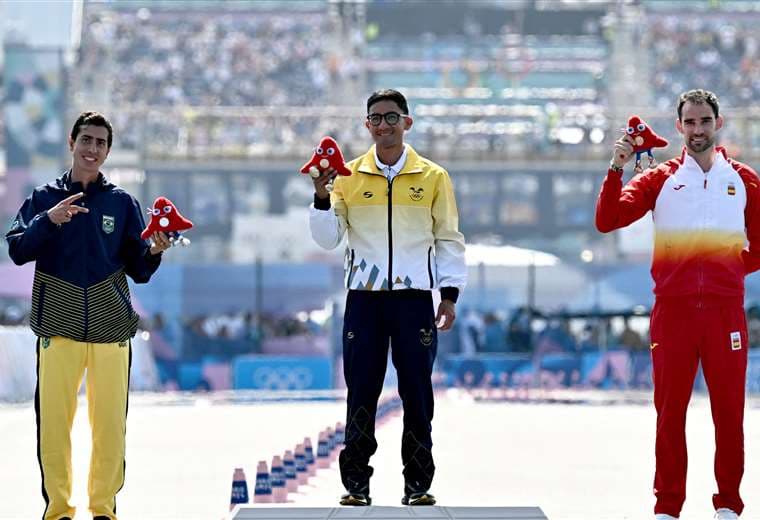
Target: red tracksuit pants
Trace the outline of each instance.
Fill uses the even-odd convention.
[[[686,414],[700,360],[708,388],[716,442],[714,469],[719,493],[713,495],[714,508],[728,508],[740,515],[744,506],[738,492],[744,469],[744,444],[743,425],[748,342],[747,328],[742,298],[708,297],[658,297],[652,311],[650,331],[654,386],[654,400],[657,413],[656,447],[656,469],[654,483],[654,493],[656,498],[655,513],[664,513],[678,517],[685,499],[687,464],[687,453],[685,433]]]

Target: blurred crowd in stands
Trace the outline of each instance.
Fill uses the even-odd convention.
[[[632,351],[648,351],[648,315],[621,314],[617,315],[547,315],[536,309],[518,307],[507,314],[502,311],[480,311],[470,308],[461,309],[453,330],[439,334],[439,354],[530,353],[538,355],[553,353],[578,353],[613,348],[622,348]],[[169,320],[159,313],[140,322],[140,330],[148,333],[156,357],[168,359],[196,360],[208,355],[226,359],[242,354],[329,354],[331,350],[316,339],[326,340],[337,322],[329,320],[319,324],[306,312],[290,315],[262,314],[260,325],[252,312],[196,316],[183,321]],[[28,314],[24,305],[14,301],[0,301],[0,326],[28,326]],[[754,304],[746,309],[752,347],[757,346],[760,335],[760,305]],[[294,345],[293,340],[303,340],[303,344]],[[281,342],[290,339],[290,344]]]
[[[302,105],[323,100],[331,80],[336,81],[349,72],[326,53],[324,34],[330,33],[329,17],[319,11],[240,14],[221,9],[217,12],[184,10],[178,18],[176,10],[122,9],[101,8],[88,4],[77,70],[84,71],[83,91],[106,88],[114,107],[146,106],[181,107],[204,106],[225,106],[230,107]],[[127,148],[137,148],[140,139],[137,113],[114,114],[119,132],[121,145]],[[239,135],[233,128],[229,134],[213,135],[218,140],[239,139],[246,142],[256,142],[255,124],[251,135]],[[111,85],[99,85],[103,71],[108,69]],[[157,137],[151,131],[151,141]]]
[[[270,157],[304,155],[322,135],[331,134],[348,147],[366,143],[361,111],[364,93],[392,84],[408,94],[415,120],[414,144],[443,158],[451,153],[489,153],[497,157],[519,154],[589,153],[617,137],[608,121],[612,32],[603,30],[604,16],[587,19],[578,26],[558,28],[557,34],[523,34],[513,20],[506,22],[499,33],[484,34],[472,22],[440,34],[425,32],[405,35],[403,46],[393,32],[386,34],[373,23],[347,22],[331,15],[325,3],[314,2],[306,9],[280,3],[281,8],[248,13],[225,10],[183,10],[182,17],[165,5],[153,9],[86,3],[80,54],[74,75],[81,91],[96,93],[121,110],[114,113],[119,147],[126,149],[144,149],[153,157]],[[729,11],[677,14],[659,10],[656,2],[644,5],[647,23],[636,28],[639,47],[649,55],[639,76],[646,85],[638,102],[669,113],[679,92],[702,85],[718,93],[725,107],[749,107],[760,92],[760,66],[757,59],[757,12],[738,17]],[[357,113],[320,114],[318,108],[331,105],[356,106]],[[318,109],[300,113],[298,107]]]
[[[549,354],[560,353],[572,354],[611,349],[623,349],[633,352],[649,350],[648,335],[648,315],[625,314],[613,315],[568,315],[558,314],[546,315],[538,310],[520,306],[508,314],[498,311],[481,312],[471,309],[462,309],[452,332],[439,335],[439,352],[446,354],[527,353],[539,357]],[[757,346],[760,338],[760,305],[751,305],[747,310],[749,333],[752,346]]]
[[[760,94],[760,64],[758,60],[758,50],[759,36],[756,28],[760,18],[757,13],[742,16],[724,15],[719,13],[708,15],[704,13],[685,15],[680,13],[664,15],[654,14],[648,19],[647,30],[641,35],[651,52],[650,64],[653,71],[648,79],[654,84],[657,108],[665,110],[672,108],[674,99],[682,92],[696,86],[702,86],[716,92],[724,105],[738,108],[752,105]]]
[[[238,14],[227,10],[183,11],[181,17],[166,7],[151,9],[86,3],[81,49],[74,78],[82,91],[106,97],[109,104],[120,108],[114,115],[119,146],[124,149],[146,149],[152,156],[225,157],[293,156],[313,147],[322,135],[331,134],[347,145],[366,142],[361,110],[365,92],[391,85],[407,93],[416,119],[415,137],[420,147],[433,148],[445,155],[448,150],[497,153],[546,151],[545,146],[591,144],[602,141],[605,123],[601,114],[606,95],[609,52],[607,43],[596,30],[588,34],[537,37],[521,35],[506,23],[502,35],[449,35],[409,34],[401,47],[396,37],[369,34],[371,26],[345,28],[318,3],[304,12],[287,9]],[[327,105],[356,106],[357,114],[283,111],[277,108],[319,107]]]

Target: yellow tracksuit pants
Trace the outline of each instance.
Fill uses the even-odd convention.
[[[104,516],[116,520],[115,496],[124,484],[126,419],[128,404],[128,388],[131,359],[131,346],[129,341],[113,343],[84,343],[61,337],[38,338],[37,347],[37,386],[35,396],[35,408],[37,421],[38,455],[42,479],[42,493],[46,503],[43,520],[57,520],[75,515],[75,508],[69,503],[72,489],[71,431],[77,406],[77,394],[86,368],[87,372],[86,389],[92,438],[92,449],[88,484],[89,508],[93,516]]]

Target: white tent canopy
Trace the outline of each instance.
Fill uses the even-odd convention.
[[[554,255],[545,252],[529,249],[506,245],[502,246],[498,246],[478,244],[466,244],[465,258],[467,266],[475,266],[479,265],[516,267],[533,265],[539,267],[555,266],[560,263],[560,259]]]

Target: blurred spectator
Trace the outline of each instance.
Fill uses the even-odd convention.
[[[154,359],[158,368],[160,381],[165,390],[175,390],[179,389],[178,376],[179,350],[176,332],[165,321],[161,313],[156,313],[150,327],[150,344]]]
[[[0,300],[0,325],[11,326],[15,326],[28,325],[29,315],[29,304],[12,298],[13,299]]]
[[[748,332],[750,348],[755,348],[760,347],[760,306],[753,304],[747,310]]]
[[[534,352],[536,356],[542,356],[551,353],[572,353],[576,351],[576,341],[570,332],[569,321],[566,319],[551,319],[546,328],[538,335]]]
[[[527,307],[520,307],[514,311],[509,323],[508,337],[509,345],[509,350],[513,352],[531,352],[533,348],[532,341],[532,328],[531,326],[533,311]]]
[[[482,352],[507,352],[507,339],[505,325],[502,319],[494,312],[487,312],[484,317],[484,342],[481,349]]]
[[[585,352],[598,351],[601,346],[601,333],[598,320],[593,323],[589,322],[585,324],[580,335],[578,343],[578,347],[581,352]]]
[[[484,323],[483,319],[478,312],[473,309],[464,309],[460,332],[460,337],[461,353],[467,355],[472,355],[482,350],[484,330]]]
[[[632,351],[644,351],[647,349],[647,345],[641,335],[630,327],[630,321],[627,316],[624,320],[624,327],[617,340],[618,345]]]

